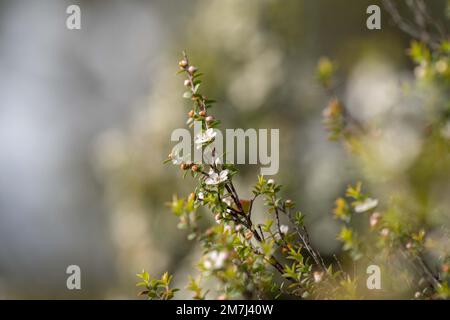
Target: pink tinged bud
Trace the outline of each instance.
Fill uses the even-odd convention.
[[[188,68],[188,72],[191,74],[195,73],[197,70],[197,68],[193,66],[191,66]]]
[[[212,122],[214,119],[214,117],[212,116],[208,116],[208,118],[207,116],[205,120],[208,122]]]
[[[371,227],[373,228],[379,223],[381,216],[378,212],[373,213],[370,217],[370,218],[369,222]]]
[[[184,82],[184,86],[189,87],[191,83],[190,80],[186,79]]]

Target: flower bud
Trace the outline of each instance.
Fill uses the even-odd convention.
[[[249,230],[245,233],[245,238],[246,240],[250,240],[253,236],[253,232]]]
[[[273,185],[275,183],[274,179],[269,179],[267,182],[268,185]]]
[[[193,165],[191,168],[193,172],[198,172],[199,168],[197,165]]]
[[[214,117],[212,116],[208,116],[208,118],[207,116],[205,120],[208,122],[212,122],[214,119]]]
[[[179,62],[179,66],[182,68],[186,68],[188,64],[186,60],[184,59]]]
[[[377,226],[381,218],[381,217],[380,213],[376,212],[374,212],[370,217],[369,222],[371,227],[373,228]]]
[[[381,230],[381,234],[383,237],[387,237],[389,234],[389,230],[388,228],[384,228]]]
[[[190,110],[188,114],[189,118],[193,118],[194,114],[195,114],[194,111],[195,110]]]
[[[189,201],[194,200],[195,200],[196,195],[194,195],[196,194],[192,192],[192,194],[191,192],[188,198],[188,200],[191,200]]]
[[[206,112],[207,111],[203,110],[199,112],[199,116],[204,117],[206,116]]]
[[[191,84],[190,80],[186,79],[184,82],[184,86],[189,87]]]
[[[444,273],[448,273],[450,270],[450,265],[448,264],[443,264],[442,266],[442,270]]]
[[[189,66],[188,71],[191,75],[192,74],[196,72],[197,70],[197,68],[193,66]]]
[[[182,163],[180,166],[181,169],[184,170],[185,170],[189,169],[189,165],[185,163]]]
[[[409,241],[406,245],[406,249],[409,250],[411,250],[413,248],[413,244],[410,242]]]

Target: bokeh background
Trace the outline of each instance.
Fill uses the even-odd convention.
[[[157,277],[166,269],[175,273],[176,286],[184,287],[187,274],[195,274],[195,260],[199,255],[197,245],[186,241],[186,234],[176,229],[177,222],[165,204],[175,194],[186,195],[193,183],[188,179],[182,184],[179,169],[162,163],[171,149],[170,133],[185,124],[188,107],[181,97],[183,80],[175,74],[182,50],[187,50],[193,63],[198,65],[205,74],[203,91],[219,102],[215,114],[227,128],[280,128],[280,170],[275,179],[285,186],[284,193],[297,202],[305,214],[314,245],[327,257],[340,253],[340,245],[335,239],[340,227],[331,215],[334,199],[343,193],[347,184],[361,178],[361,171],[340,145],[329,141],[320,119],[327,97],[314,80],[314,71],[319,57],[328,56],[339,63],[340,91],[353,115],[365,119],[391,111],[400,94],[400,81],[413,78],[413,67],[406,53],[410,38],[393,26],[387,13],[382,11],[382,31],[369,31],[366,27],[366,8],[378,0],[295,0],[281,1],[269,0],[109,1],[3,0],[0,4],[0,298],[136,298],[135,274],[144,268]],[[377,163],[390,172],[399,172],[418,155],[420,144],[413,129],[400,120],[417,114],[411,103],[395,110],[391,135],[400,139],[383,147]],[[66,7],[71,4],[79,4],[82,11],[82,30],[72,32],[65,27]],[[66,266],[78,264],[82,271],[82,291],[69,291],[66,287]],[[237,183],[240,193],[248,195],[259,168],[247,165]],[[446,0],[429,0],[428,4],[436,17],[444,16]],[[439,193],[448,195],[448,182]],[[448,225],[448,216],[438,222]]]

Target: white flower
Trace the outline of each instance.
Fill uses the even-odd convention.
[[[269,179],[267,182],[267,184],[272,185],[276,182],[272,179]]]
[[[213,169],[211,169],[208,175],[208,178],[206,178],[205,183],[208,185],[217,185],[227,180],[228,178],[228,170],[224,170],[219,173],[221,174],[217,174]]]
[[[220,269],[223,267],[224,263],[228,256],[227,252],[223,251],[219,252],[215,250],[215,251],[210,252],[206,257],[205,261],[203,262],[203,266],[207,269],[216,269],[214,270]]]
[[[286,225],[280,225],[280,232],[283,234],[287,234],[289,229],[290,228]]]
[[[181,148],[174,148],[171,153],[170,155],[172,163],[175,165],[179,165],[183,163],[184,161],[183,157],[180,156],[180,154],[182,150]],[[189,156],[188,154],[187,156]]]
[[[367,198],[364,202],[359,204],[355,206],[355,211],[358,213],[362,213],[370,210],[378,206],[378,201],[377,199]]]
[[[198,199],[200,200],[204,200],[204,193],[203,192],[199,192],[197,195]]]
[[[390,233],[388,228],[383,228],[380,233],[383,237],[387,237],[389,234]]]
[[[203,263],[203,264],[206,270],[207,269],[211,269],[212,267],[212,262],[209,260],[205,260]]]
[[[232,205],[232,201],[231,197],[225,197],[227,198],[223,198],[222,201],[229,206],[230,206]]]
[[[317,271],[313,273],[314,281],[317,283],[321,281],[323,277],[323,272],[319,272]]]
[[[214,162],[216,166],[223,164],[222,163],[219,157],[215,158],[215,161]]]
[[[195,140],[195,142],[197,145],[197,149],[198,149],[202,148],[203,144],[204,144],[213,140],[217,133],[215,132],[213,128],[210,128],[205,131],[206,132],[200,133],[198,134]]]

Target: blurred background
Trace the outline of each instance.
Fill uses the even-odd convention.
[[[340,227],[331,215],[334,199],[343,193],[347,184],[362,178],[359,167],[339,144],[329,141],[320,119],[327,97],[314,80],[315,67],[320,56],[328,56],[339,64],[339,90],[353,115],[362,119],[384,116],[391,118],[390,134],[400,140],[378,148],[377,168],[367,175],[379,176],[379,171],[399,174],[420,154],[421,145],[410,120],[421,116],[413,102],[404,103],[391,112],[400,95],[400,83],[413,77],[413,67],[405,52],[411,39],[393,26],[387,13],[382,11],[382,31],[369,31],[366,27],[366,7],[380,1],[350,0],[281,1],[269,0],[109,1],[2,0],[0,9],[0,298],[67,298],[134,299],[137,293],[135,274],[144,268],[156,277],[166,270],[175,273],[176,286],[185,287],[186,274],[195,274],[195,260],[199,255],[197,245],[186,241],[186,234],[176,229],[177,221],[165,204],[175,194],[186,195],[194,183],[190,180],[180,183],[181,175],[177,167],[162,164],[171,149],[170,132],[184,125],[189,108],[180,96],[183,91],[182,78],[175,75],[182,50],[187,50],[191,60],[205,73],[203,92],[218,102],[214,115],[222,120],[225,128],[280,128],[280,170],[275,179],[285,186],[284,193],[296,202],[305,214],[314,245],[327,257],[340,253],[340,243],[335,239]],[[82,291],[69,291],[66,287],[66,267],[72,264],[80,265],[82,273]],[[237,184],[238,191],[247,196],[259,170],[258,166],[245,166]],[[67,30],[65,8],[72,3],[81,6],[81,30]],[[445,0],[426,1],[437,18],[444,15]],[[450,189],[444,180],[435,195],[443,199]],[[435,222],[449,226],[448,213]]]

